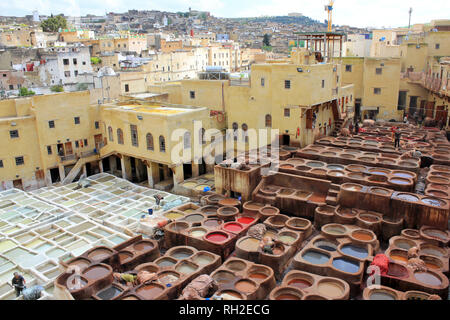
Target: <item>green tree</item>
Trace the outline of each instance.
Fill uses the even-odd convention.
[[[59,31],[60,27],[62,29],[67,29],[67,21],[63,16],[59,15],[54,17],[53,14],[51,17],[45,20],[41,23],[41,26],[44,32],[55,32]]]
[[[91,57],[91,64],[94,65],[100,64],[102,63],[102,59],[98,57]]]
[[[23,88],[20,88],[19,92],[19,96],[23,97],[35,95],[35,92],[31,90],[29,90],[25,87],[21,87]]]
[[[267,47],[271,47],[270,40],[270,35],[268,34],[264,34],[263,43],[264,46]]]
[[[62,85],[55,85],[53,86],[49,89],[53,92],[64,92],[64,89]]]

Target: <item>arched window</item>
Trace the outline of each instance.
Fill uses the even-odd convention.
[[[238,125],[235,121],[232,125],[232,129],[235,131],[238,130]]]
[[[113,130],[111,126],[108,127],[108,131],[109,141],[113,142],[111,141],[115,140],[113,138]]]
[[[191,136],[190,132],[186,131],[188,132],[185,132],[184,137],[184,149],[189,149],[191,146]]]
[[[200,144],[206,144],[205,137],[205,129],[203,128],[201,128],[199,134],[199,138]]]
[[[243,141],[246,143],[248,143],[248,125],[244,123],[241,127],[243,132]]]
[[[238,125],[235,121],[232,125],[232,127],[234,135],[234,141],[237,141],[237,139],[238,131],[237,133],[238,127]]]
[[[146,138],[147,146],[147,150],[149,150],[153,151],[154,149],[154,144],[153,137],[151,133],[147,133]]]
[[[118,128],[120,129],[117,129],[117,136],[118,144],[124,144],[123,132],[122,129]]]
[[[267,114],[265,117],[265,127],[270,128],[272,127],[272,118],[270,114]]]
[[[165,138],[161,135],[159,138],[159,142],[160,152],[165,152],[166,150],[165,142]]]

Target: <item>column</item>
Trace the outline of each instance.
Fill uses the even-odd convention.
[[[46,186],[51,186],[52,184],[51,173],[49,169],[45,171],[45,180]]]
[[[173,173],[173,177],[174,187],[178,186],[178,185],[184,181],[184,174],[183,165],[182,165],[172,168]]]
[[[104,171],[103,165],[103,161],[101,159],[99,162],[99,169],[100,173],[103,173]]]
[[[63,165],[60,165],[58,166],[60,178],[61,183],[65,178],[65,172],[64,167]]]
[[[122,178],[125,179],[130,179],[132,178],[132,174],[131,167],[130,158],[126,156],[122,155],[121,161],[122,173]]]
[[[84,164],[82,168],[82,175],[85,175],[87,178],[87,171],[86,164]]]
[[[116,157],[116,156],[109,156],[109,161],[111,173],[115,174],[113,173],[117,170]]]
[[[198,177],[199,175],[199,164],[195,162],[197,161],[192,161],[192,165],[191,163],[192,169],[192,177],[195,178],[193,177]]]
[[[148,162],[147,171],[148,180],[148,184],[150,188],[154,188],[154,185],[160,181],[159,170],[158,164],[153,162]]]

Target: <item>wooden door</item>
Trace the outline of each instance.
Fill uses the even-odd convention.
[[[65,145],[65,154],[67,155],[71,155],[73,154],[72,143],[70,142],[66,142]]]

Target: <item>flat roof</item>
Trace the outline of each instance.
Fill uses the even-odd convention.
[[[143,113],[155,114],[166,115],[172,115],[184,113],[191,111],[195,110],[194,109],[175,107],[168,107],[161,105],[138,105],[134,104],[136,105],[128,105],[118,106],[118,108],[123,110],[126,111],[133,111]]]

